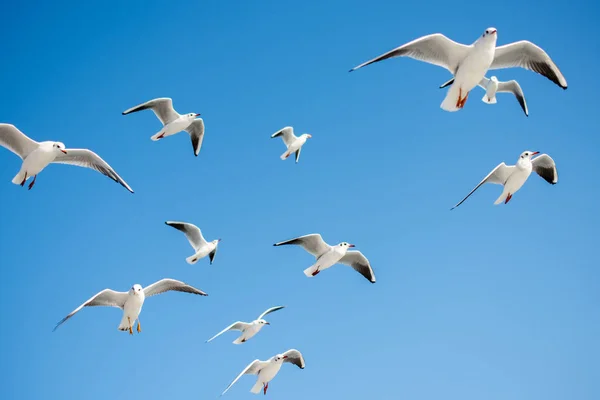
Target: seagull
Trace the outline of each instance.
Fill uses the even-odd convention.
[[[164,223],[184,233],[190,244],[195,249],[195,254],[185,259],[190,264],[195,264],[200,259],[208,255],[210,259],[211,266],[217,251],[217,247],[221,239],[214,240],[210,242],[205,241],[200,229],[196,226],[190,223],[174,221],[167,221]]]
[[[125,115],[147,109],[151,109],[162,123],[164,127],[150,138],[155,142],[167,136],[171,136],[184,130],[190,134],[193,147],[194,155],[198,157],[202,143],[205,129],[203,119],[197,117],[201,115],[197,113],[192,113],[181,115],[174,110],[171,98],[157,98],[124,111],[121,115]]]
[[[496,47],[497,35],[497,30],[490,26],[472,45],[465,45],[453,41],[442,34],[438,33],[425,36],[412,41],[351,69],[350,72],[370,64],[390,58],[406,56],[445,68],[455,76],[455,80],[447,92],[446,97],[441,105],[442,109],[452,112],[463,108],[469,93],[482,80],[489,69],[500,69],[514,67],[521,67],[543,75],[564,89],[568,88],[566,80],[558,68],[544,50],[529,41],[520,41]]]
[[[498,80],[496,76],[493,76],[489,79],[483,77],[478,86],[484,89],[487,93],[483,96],[482,101],[487,104],[497,104],[496,93],[513,93],[521,106],[526,116],[528,116],[528,110],[525,98],[522,90],[518,82],[514,80],[503,82]],[[454,77],[439,87],[443,88],[448,86],[454,82]]]
[[[281,160],[287,159],[291,154],[295,152],[295,162],[298,163],[302,146],[305,144],[308,138],[312,138],[312,135],[307,133],[303,134],[299,137],[295,136],[293,132],[293,127],[287,126],[278,131],[271,136],[271,138],[282,137],[283,141],[287,148],[286,152],[285,152],[280,156]]]
[[[516,164],[508,166],[503,162],[494,168],[468,195],[452,208],[453,209],[459,206],[481,186],[485,183],[503,184],[503,192],[494,204],[498,206],[503,200],[505,204],[509,202],[514,194],[520,189],[527,180],[533,170],[541,177],[549,183],[553,185],[558,182],[558,178],[556,166],[553,159],[548,154],[542,154],[532,160],[533,156],[539,154],[537,151],[533,152],[529,150],[522,152]]]
[[[251,363],[234,379],[224,391],[221,396],[225,394],[231,387],[234,384],[245,374],[253,375],[257,375],[257,383],[252,387],[251,392],[258,395],[262,387],[265,396],[270,382],[278,373],[281,367],[284,362],[291,363],[302,369],[305,369],[305,364],[302,354],[297,350],[291,349],[282,354],[278,354],[272,357],[268,361],[255,360]]]
[[[275,243],[274,246],[289,245],[300,245],[308,252],[316,257],[316,263],[304,270],[304,274],[308,277],[312,277],[339,262],[350,266],[358,272],[372,283],[376,282],[375,276],[368,260],[360,251],[348,250],[348,249],[356,246],[346,242],[342,242],[334,246],[328,245],[322,238],[320,234],[309,234],[291,240]]]
[[[0,123],[0,144],[21,158],[23,162],[20,170],[11,182],[23,186],[28,179],[34,177],[28,187],[30,191],[34,185],[38,174],[51,163],[58,163],[90,168],[99,172],[125,187],[129,192],[134,193],[131,188],[100,156],[88,149],[66,149],[64,143],[51,141],[36,142],[23,133],[12,124]]]
[[[270,323],[263,319],[267,314],[277,311],[285,307],[283,306],[277,306],[268,309],[261,314],[257,319],[249,323],[245,322],[238,321],[232,324],[205,342],[207,343],[219,336],[227,331],[234,330],[241,331],[242,335],[235,340],[232,344],[240,344],[245,342],[254,336],[266,325],[270,325]]]
[[[120,292],[109,289],[105,289],[98,293],[78,307],[59,322],[58,322],[53,331],[57,329],[60,325],[69,319],[84,307],[101,306],[108,306],[121,308],[123,311],[123,316],[118,327],[119,331],[128,331],[133,335],[133,325],[137,319],[137,333],[141,332],[139,317],[142,307],[146,298],[169,291],[176,291],[189,293],[198,295],[207,296],[206,293],[187,284],[177,280],[165,278],[154,283],[144,288],[138,284],[133,285],[128,292]]]

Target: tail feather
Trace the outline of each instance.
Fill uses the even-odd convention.
[[[290,155],[291,153],[288,151],[284,152],[280,157],[281,160],[283,160],[287,159]]]
[[[243,335],[239,337],[232,342],[234,344],[241,344],[245,342],[245,340],[243,340]]]
[[[165,132],[162,130],[151,136],[151,140],[153,141],[157,141],[161,139]]]
[[[314,272],[318,269],[318,265],[316,264],[314,264],[303,271],[306,276],[309,277],[313,277]]]
[[[195,253],[194,255],[187,257],[186,260],[187,263],[192,265],[196,263],[199,259],[197,255]]]
[[[22,183],[26,175],[26,171],[20,170],[17,174],[12,180],[12,183],[19,185]]]
[[[459,98],[460,91],[458,85],[453,84],[448,90],[445,98],[441,104],[441,108],[446,111],[453,112],[460,110],[457,105]],[[463,97],[467,93],[462,93]]]
[[[250,391],[255,394],[259,393],[263,387],[263,386],[262,382],[258,381],[257,381]]]
[[[497,205],[505,201],[506,197],[508,196],[508,192],[503,191],[502,193],[494,203],[494,205]]]
[[[495,96],[493,98],[489,99],[487,95],[487,94],[483,96],[482,101],[487,104],[496,104],[497,102],[497,100]]]

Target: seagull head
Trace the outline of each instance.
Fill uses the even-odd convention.
[[[129,293],[134,296],[138,296],[144,293],[141,285],[137,284],[134,284],[130,290]]]
[[[67,154],[67,150],[66,152],[64,143],[60,142],[54,142],[52,146],[56,151],[59,151],[63,153],[63,154]]]
[[[496,83],[498,83],[498,80],[496,76],[493,76],[489,79],[492,81]]]
[[[349,248],[355,247],[355,245],[354,244],[350,244],[346,242],[342,242],[337,245],[347,250]]]
[[[256,320],[256,322],[258,325],[270,325],[270,323],[263,319],[260,319]]]
[[[281,354],[276,354],[278,355],[274,356],[273,361],[278,364],[284,363],[282,362],[288,357]]]
[[[189,119],[194,119],[200,116],[202,114],[196,113],[191,113],[187,114],[187,115]]]
[[[218,244],[222,239],[220,237],[219,239],[213,240],[212,242],[216,247]]]
[[[308,138],[312,138],[312,136],[313,135],[306,133],[301,136],[303,136],[307,138],[308,140]]]
[[[490,27],[484,31],[484,32],[478,41],[480,40],[487,43],[495,43],[497,39],[497,32],[496,28]]]
[[[535,155],[540,153],[537,151],[533,152],[528,150],[526,151],[525,151],[520,155],[520,159],[532,160],[530,159]]]

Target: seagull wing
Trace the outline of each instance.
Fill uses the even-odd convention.
[[[59,322],[57,324],[54,329],[55,330],[63,323],[69,319],[83,308],[85,307],[98,306],[107,306],[114,307],[123,308],[128,298],[128,294],[125,292],[119,292],[109,289],[104,289],[89,299],[78,307],[65,317]]]
[[[144,293],[146,297],[148,297],[163,293],[169,291],[176,291],[189,293],[198,295],[207,296],[207,293],[206,293],[183,282],[173,279],[165,278],[154,283],[144,288]]]
[[[267,364],[267,362],[261,361],[257,359],[256,359],[245,368],[229,385],[223,392],[221,396],[225,394],[242,376],[246,374],[257,375],[262,368]]]
[[[453,209],[457,207],[461,204],[481,186],[485,183],[489,183],[498,184],[504,185],[509,176],[511,175],[516,167],[514,166],[507,166],[503,161],[489,173],[469,194],[457,204],[451,209]]]
[[[222,334],[228,331],[233,330],[243,331],[245,329],[250,325],[244,322],[238,321],[237,321],[224,329],[205,342],[207,343],[211,341]]]
[[[558,181],[558,176],[556,166],[554,160],[550,156],[546,154],[542,154],[532,160],[533,170],[541,177],[549,183],[555,185]]]
[[[487,90],[487,86],[490,81],[489,79],[484,76],[478,84],[478,86],[484,89],[485,90]]]
[[[272,135],[271,134],[271,138],[282,137],[284,144],[289,147],[291,143],[292,143],[298,138],[294,135],[293,131],[293,127],[287,126],[278,131]]]
[[[285,308],[285,306],[274,306],[276,307],[272,307],[263,312],[257,319],[261,319],[267,315],[271,313],[279,310]]]
[[[498,87],[498,92],[509,92],[514,94],[522,108],[526,116],[528,116],[528,110],[524,94],[520,86],[516,80],[512,80],[505,82],[499,82]]]
[[[329,250],[330,246],[323,240],[320,234],[310,234],[286,241],[275,243],[274,246],[289,245],[300,245],[307,251],[313,255],[317,258]]]
[[[207,245],[207,243],[202,234],[199,228],[193,224],[184,222],[174,221],[166,221],[165,224],[170,226],[184,233],[190,244],[196,252],[202,248]]]
[[[350,70],[351,72],[370,64],[394,57],[408,57],[442,67],[448,70],[455,75],[460,63],[462,62],[472,47],[455,42],[440,33],[436,33],[419,38],[392,50],[371,60],[357,66]]]
[[[494,59],[489,69],[491,70],[515,67],[521,67],[533,71],[546,77],[556,84],[565,89],[567,88],[567,82],[559,69],[545,51],[536,45],[528,41],[520,41],[496,47]]]
[[[87,149],[66,149],[66,154],[61,153],[54,159],[53,163],[66,164],[83,167],[90,168],[99,172],[125,187],[129,192],[133,193],[133,191],[129,185],[121,178],[111,166],[98,155],[92,151]]]
[[[172,103],[172,98],[157,98],[131,108],[123,112],[122,115],[126,115],[132,113],[148,109],[152,110],[162,123],[164,126],[176,119],[180,116],[174,109]]]
[[[24,160],[33,150],[38,149],[39,143],[31,139],[14,126],[15,125],[2,123],[0,126],[0,145],[6,148]]]
[[[299,367],[299,368],[304,369],[305,367],[305,363],[304,359],[302,355],[299,351],[294,349],[291,349],[283,353],[284,361],[285,362],[291,363]]]
[[[194,154],[196,156],[198,156],[203,142],[204,134],[205,129],[203,120],[201,118],[197,118],[185,129],[189,134],[192,142]]]
[[[376,279],[372,268],[367,258],[359,251],[355,251],[347,251],[345,255],[341,258],[339,262],[350,266],[358,272],[372,283],[376,283]]]
[[[454,83],[455,78],[454,77],[452,78],[446,82],[441,85],[440,86],[439,88],[441,89],[446,87]]]

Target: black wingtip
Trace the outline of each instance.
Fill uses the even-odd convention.
[[[356,69],[353,68],[348,71],[349,73],[354,71]]]

